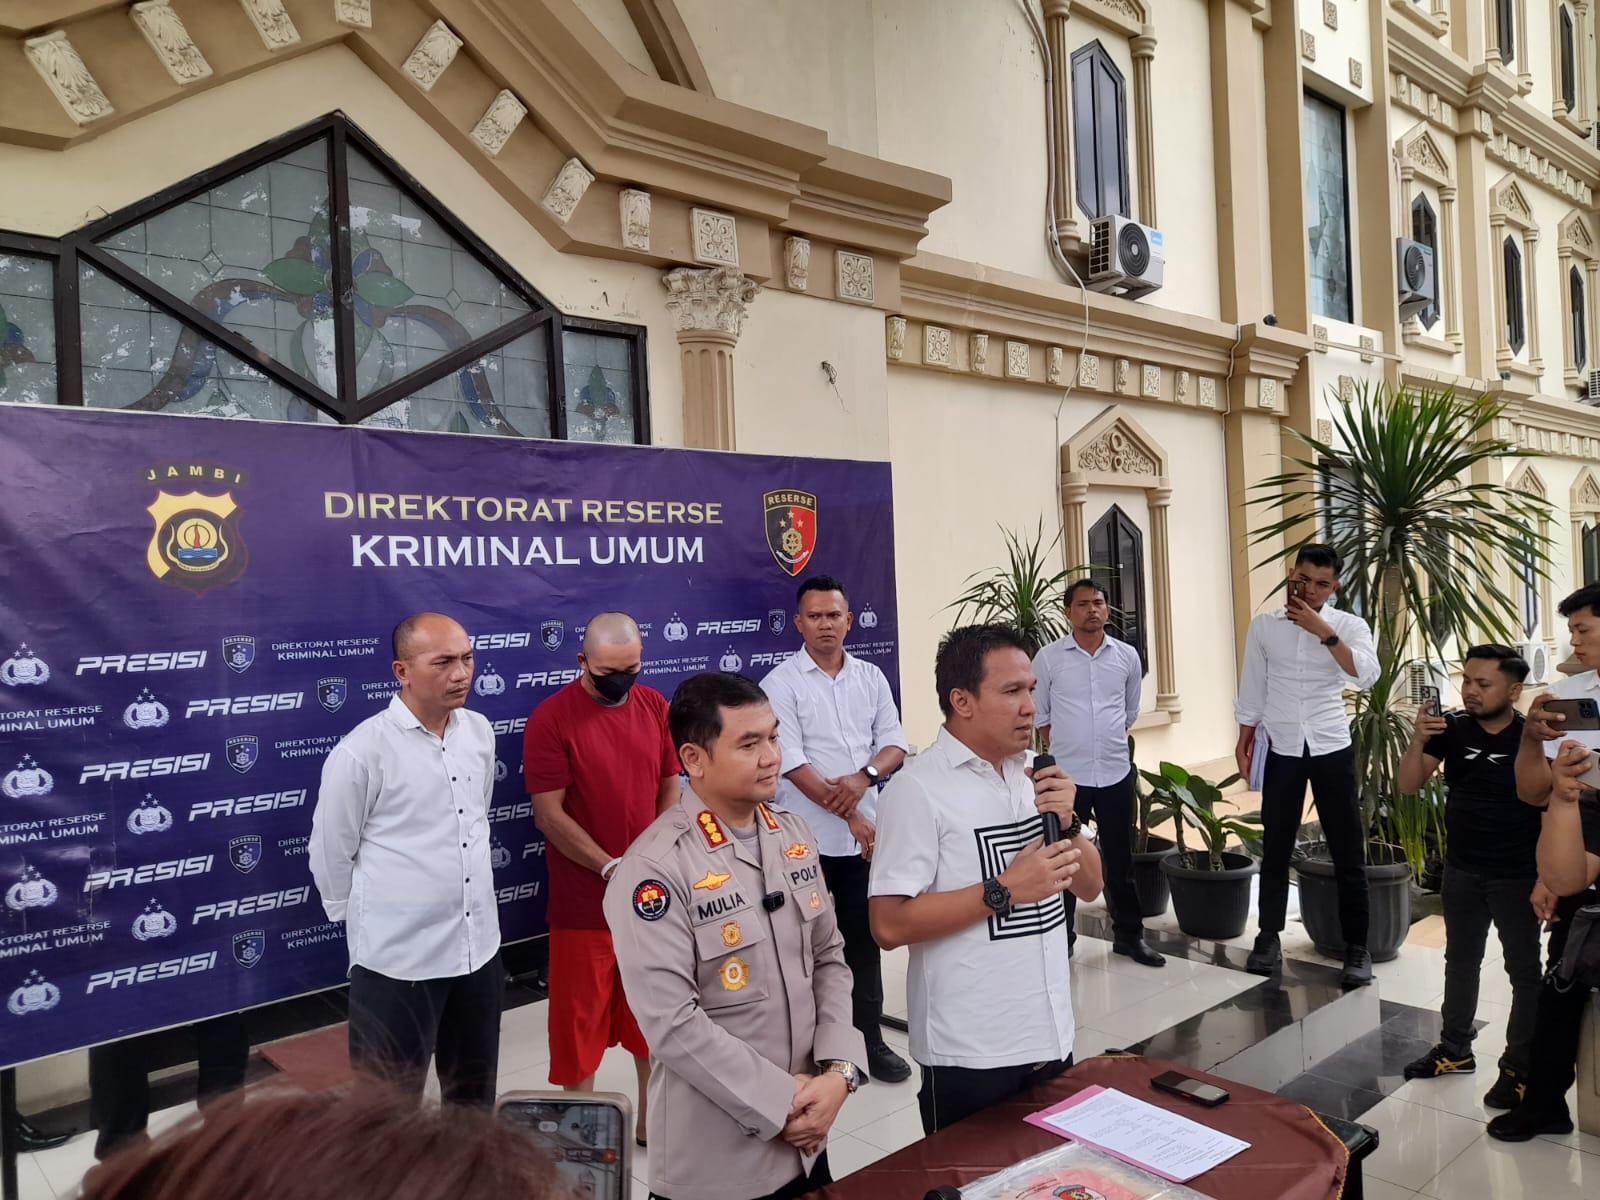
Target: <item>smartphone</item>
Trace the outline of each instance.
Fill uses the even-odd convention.
[[[1196,1079],[1176,1071],[1168,1071],[1151,1079],[1152,1087],[1190,1100],[1207,1107],[1215,1107],[1227,1101],[1230,1097],[1227,1091],[1219,1087]]]
[[[1566,720],[1559,727],[1563,732],[1575,730],[1584,731],[1600,730],[1600,701],[1586,699],[1546,699],[1545,706],[1546,710],[1562,713]]]
[[[1442,716],[1442,705],[1441,690],[1436,686],[1423,684],[1420,688],[1420,697],[1419,712],[1435,717]]]
[[[522,1130],[555,1165],[563,1194],[584,1200],[631,1200],[631,1177],[632,1112],[628,1097],[614,1093],[524,1092],[506,1092],[495,1104],[496,1117]]]
[[[1298,599],[1304,601],[1306,585],[1303,580],[1290,579],[1287,585],[1287,596],[1291,599]]]

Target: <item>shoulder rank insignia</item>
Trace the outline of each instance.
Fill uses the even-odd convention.
[[[784,851],[785,856],[794,859],[801,859],[806,857],[810,854],[811,850],[810,846],[806,843],[800,842],[795,842],[788,846]]]
[[[716,816],[708,810],[703,810],[696,816],[696,823],[709,849],[716,849],[728,843],[728,839]]]
[[[731,878],[731,874],[708,871],[706,876],[692,885],[694,890],[718,890]]]
[[[779,831],[780,825],[766,804],[762,803],[757,806],[761,817],[767,829],[771,831]]]

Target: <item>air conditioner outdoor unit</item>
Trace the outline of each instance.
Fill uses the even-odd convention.
[[[1528,662],[1530,668],[1527,683],[1536,685],[1549,684],[1557,674],[1556,646],[1550,641],[1526,641],[1515,644],[1518,654]]]
[[[1162,287],[1164,274],[1164,239],[1160,231],[1119,216],[1096,218],[1092,223],[1088,286],[1091,291],[1119,294],[1129,299],[1136,299]]]
[[[1396,239],[1396,249],[1399,315],[1404,320],[1416,315],[1437,303],[1437,280],[1434,252],[1430,246],[1403,237]]]
[[[1414,705],[1420,704],[1422,700],[1422,687],[1432,686],[1438,689],[1442,696],[1448,694],[1450,687],[1448,674],[1441,664],[1427,660],[1415,660],[1407,664],[1406,673],[1406,694],[1408,702]]]
[[[1586,382],[1581,399],[1582,403],[1594,406],[1600,406],[1600,370],[1591,370],[1587,373]]]

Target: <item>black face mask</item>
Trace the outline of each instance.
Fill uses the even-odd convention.
[[[609,704],[618,704],[622,702],[638,679],[639,672],[621,672],[599,675],[589,672],[589,679],[599,696]]]

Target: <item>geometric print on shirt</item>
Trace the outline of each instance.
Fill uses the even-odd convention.
[[[1019,822],[975,829],[982,879],[997,878],[1024,847],[1043,834],[1043,815],[1035,815]],[[1063,896],[1059,893],[1039,902],[1015,905],[1006,915],[991,914],[988,920],[990,940],[994,941],[1041,935],[1064,924],[1066,913]]]

